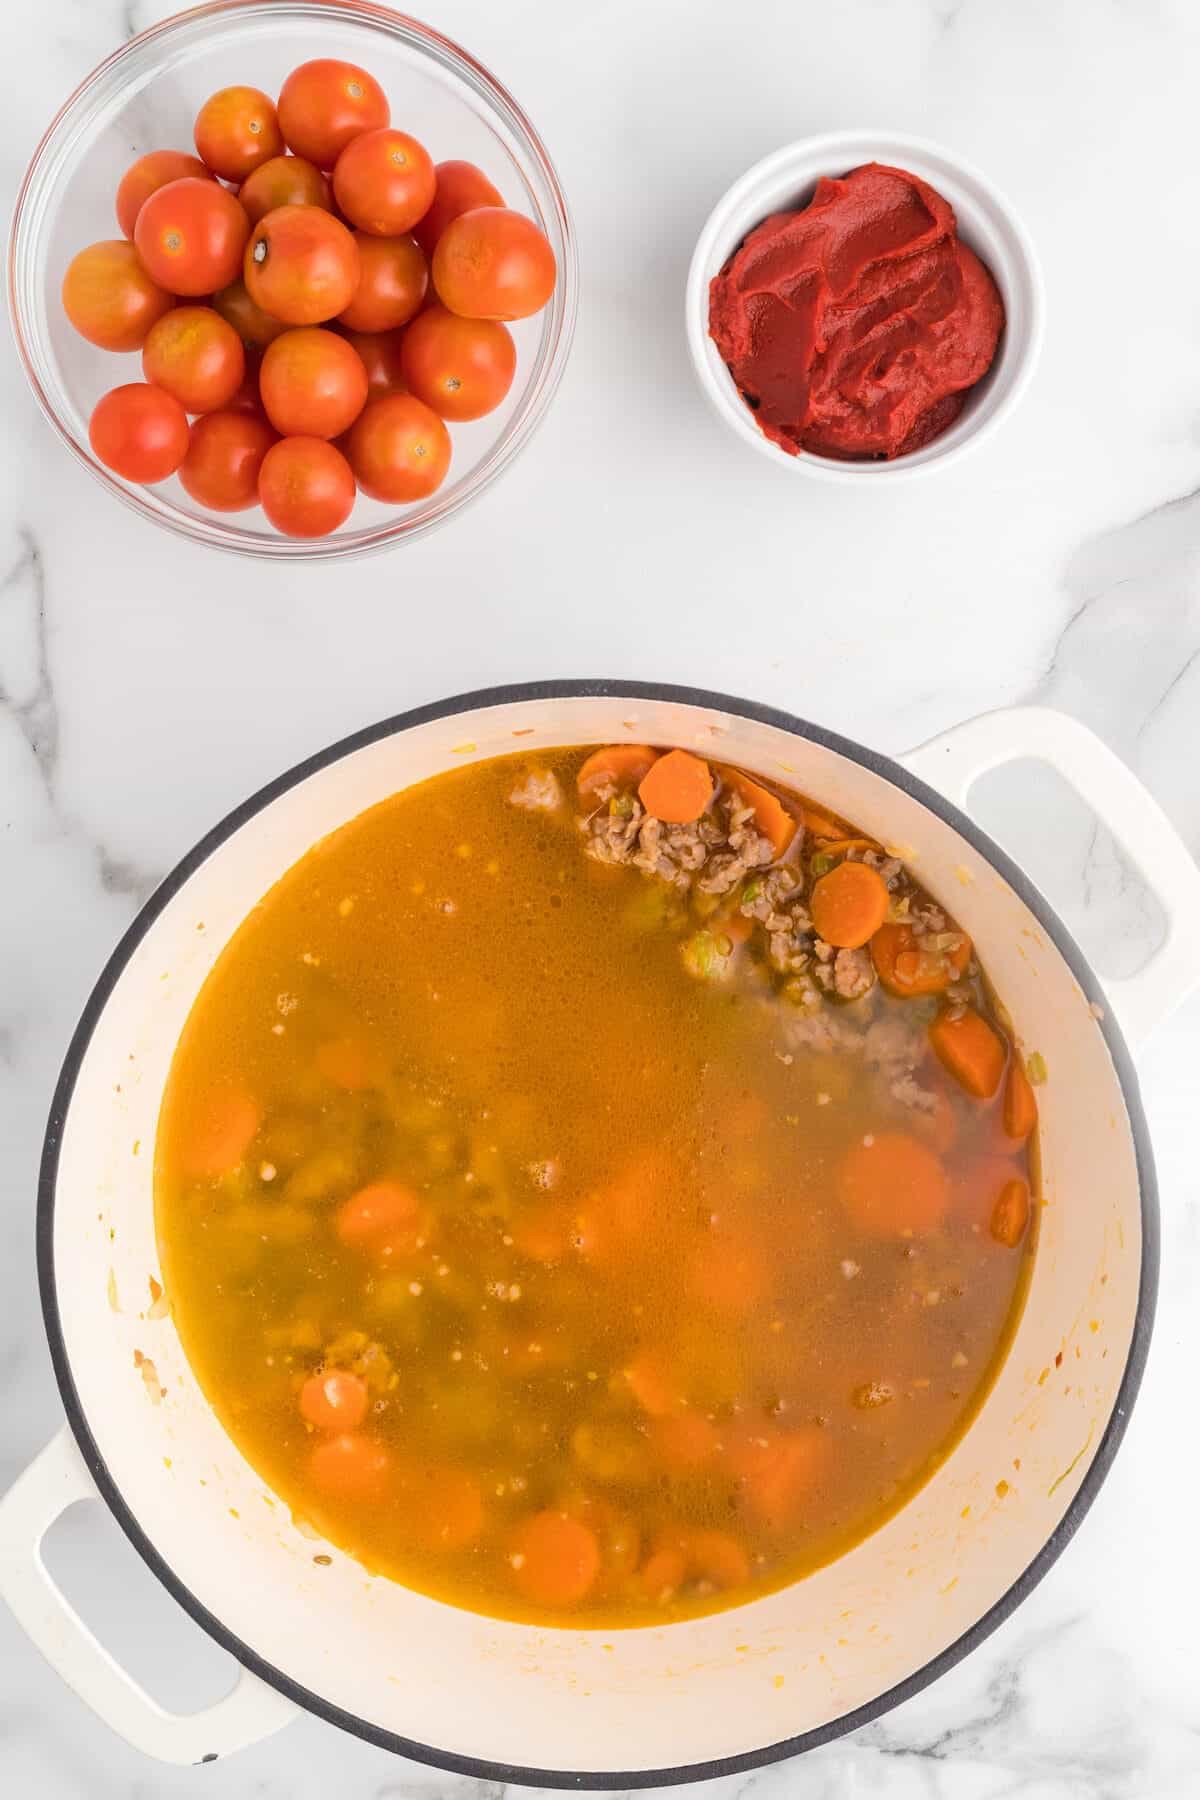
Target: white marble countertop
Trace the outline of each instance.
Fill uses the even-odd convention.
[[[443,534],[358,566],[282,573],[181,545],[122,511],[72,463],[39,416],[7,339],[0,351],[0,1172],[6,1223],[0,1271],[0,1489],[17,1474],[62,1416],[42,1336],[32,1263],[35,1177],[45,1112],[65,1042],[102,961],[154,882],[229,806],[303,754],[373,719],[458,689],[535,676],[608,674],[696,683],[770,701],[890,751],[984,708],[1035,698],[1081,716],[1134,766],[1193,846],[1200,849],[1200,246],[1195,177],[1200,11],[1190,0],[874,0],[614,1],[443,0],[425,13],[497,70],[545,133],[576,213],[585,286],[575,354],[551,417],[512,475]],[[711,417],[686,365],[679,301],[692,240],[719,191],[760,154],[804,132],[872,122],[941,139],[977,162],[1020,206],[1042,253],[1049,305],[1044,363],[1019,413],[951,474],[871,493],[793,481],[742,449]],[[1195,1370],[1200,1361],[1200,1201],[1193,1148],[1200,1003],[1193,1001],[1150,1044],[1140,1065],[1164,1200],[1163,1278],[1156,1341],[1127,1444],[1077,1539],[1026,1604],[963,1665],[884,1720],[805,1759],[707,1790],[850,1800],[1183,1800],[1200,1792],[1200,1683]],[[114,1739],[50,1673],[0,1608],[0,1792],[14,1800],[115,1800],[192,1794],[210,1800],[382,1800],[437,1791],[483,1800],[485,1787],[405,1764],[311,1720],[211,1770],[159,1769]],[[1041,880],[1103,972],[1134,966],[1152,935],[1151,912],[1105,835],[1048,784],[1011,775],[977,790],[978,812]],[[224,1663],[94,1509],[62,1527],[56,1551],[81,1604],[172,1704],[209,1698]],[[77,80],[124,36],[172,9],[153,0],[10,0],[0,13],[0,55],[8,72],[0,131],[0,182],[10,198],[43,125]]]

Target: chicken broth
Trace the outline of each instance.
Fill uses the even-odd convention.
[[[1018,1313],[1034,1245],[1029,1182],[1035,1099],[964,934],[885,849],[801,798],[677,751],[628,746],[479,762],[393,796],[320,842],[257,906],[222,953],[185,1026],[164,1098],[156,1157],[157,1227],[167,1292],[190,1365],[238,1448],[295,1515],[372,1570],[476,1612],[549,1623],[636,1625],[706,1612],[784,1585],[839,1555],[876,1528],[929,1477],[969,1422],[994,1376]]]

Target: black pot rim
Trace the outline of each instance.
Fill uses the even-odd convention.
[[[162,1584],[199,1625],[240,1664],[302,1708],[373,1745],[430,1766],[495,1782],[561,1789],[621,1790],[699,1781],[749,1771],[821,1746],[873,1721],[925,1688],[985,1640],[1034,1589],[1073,1537],[1101,1487],[1125,1433],[1144,1370],[1153,1326],[1160,1251],[1160,1218],[1153,1156],[1131,1055],[1096,977],[1067,928],[1024,872],[960,809],[889,757],[772,707],[713,691],[654,682],[563,679],[504,685],[456,695],[394,716],[342,739],[291,768],[235,808],[182,859],[140,910],[100,974],[70,1041],[51,1104],[40,1167],[36,1241],[39,1285],[45,1330],[66,1417],[87,1467],[121,1529]],[[58,1162],[68,1109],[82,1063],[99,1018],[125,967],[155,920],[200,865],[233,834],[282,794],[354,751],[419,725],[483,707],[578,697],[608,697],[672,701],[740,716],[784,730],[856,762],[910,795],[955,829],[998,871],[1039,921],[1070,968],[1087,999],[1101,1009],[1099,1020],[1122,1090],[1134,1144],[1141,1202],[1142,1250],[1138,1302],[1126,1365],[1108,1422],[1079,1490],[1050,1538],[1004,1594],[961,1636],[918,1670],[869,1702],[812,1730],[735,1755],[656,1769],[577,1771],[513,1765],[459,1754],[390,1732],[347,1712],[293,1680],[251,1649],[189,1591],[133,1517],[89,1427],[71,1372],[59,1310],[54,1264],[53,1230]]]

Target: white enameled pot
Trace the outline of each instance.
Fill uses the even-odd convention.
[[[1200,874],[1161,812],[1124,766],[1079,724],[1036,709],[983,716],[897,763],[775,711],[726,696],[640,684],[567,681],[489,691],[422,708],[329,749],[252,798],[195,849],[145,907],[102,975],[66,1057],[47,1133],[39,1203],[39,1258],[44,1315],[68,1423],[0,1503],[0,1590],[36,1644],[80,1695],[132,1743],[171,1762],[210,1759],[270,1733],[303,1707],[380,1745],[454,1770],[542,1785],[626,1787],[724,1773],[802,1750],[875,1717],[952,1664],[1014,1608],[1070,1538],[1116,1451],[1147,1353],[1157,1272],[1157,1213],[1152,1163],[1129,1052],[1200,978],[1192,925],[1200,909]],[[169,1059],[202,981],[251,906],[316,841],[386,795],[452,767],[511,751],[627,739],[685,745],[798,787],[903,853],[935,896],[943,896],[977,944],[1024,1047],[1044,1054],[1050,1078],[1040,1093],[1045,1207],[1030,1294],[1010,1355],[973,1425],[948,1460],[903,1510],[851,1553],[787,1590],[703,1620],[621,1632],[541,1629],[475,1617],[377,1578],[301,1534],[224,1433],[192,1375],[170,1317],[144,1317],[157,1264],[152,1201],[153,1144]],[[1025,876],[957,808],[978,773],[1029,756],[1056,765],[1110,827],[1163,903],[1168,935],[1146,968],[1103,992],[1064,928]],[[243,1666],[234,1692],[213,1709],[181,1718],[164,1712],[99,1647],[49,1578],[38,1553],[44,1531],[70,1501],[99,1493],[163,1584]],[[162,1400],[154,1405],[134,1352],[152,1359]]]

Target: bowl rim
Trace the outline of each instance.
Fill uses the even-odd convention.
[[[793,140],[759,159],[726,189],[707,216],[694,248],[685,286],[685,326],[690,356],[699,383],[720,418],[744,441],[776,464],[812,479],[844,484],[911,479],[951,466],[994,431],[1023,397],[1040,357],[1045,327],[1045,293],[1039,257],[1023,219],[1005,193],[971,161],[940,142],[911,133],[863,127],[841,129]],[[762,433],[726,371],[724,379],[714,370],[709,352],[708,317],[709,262],[757,184],[797,163],[810,164],[814,158],[827,158],[831,167],[821,173],[837,172],[866,160],[897,161],[897,154],[943,168],[970,190],[1010,235],[1019,270],[1027,287],[1028,319],[1023,339],[1010,350],[1016,367],[1007,391],[976,426],[932,457],[919,461],[916,455],[892,460],[841,461],[810,452],[790,455]],[[761,219],[746,222],[742,237]],[[937,451],[937,438],[927,448]]]
[[[382,1749],[440,1769],[501,1783],[556,1789],[627,1790],[694,1782],[757,1769],[819,1747],[871,1722],[926,1688],[990,1636],[1041,1581],[1070,1542],[1103,1485],[1127,1428],[1145,1368],[1153,1328],[1160,1258],[1160,1215],[1155,1164],[1132,1056],[1095,973],[1066,926],[1026,873],[964,811],[889,756],[774,707],[715,691],[674,684],[599,678],[530,681],[465,692],[411,709],[350,734],[291,767],[234,808],[185,855],[152,894],[121,938],[95,983],[66,1051],[48,1117],[39,1171],[36,1226],[37,1269],[44,1328],[68,1425],[101,1496],[134,1548],[175,1600],[234,1659],[307,1712]],[[1054,1531],[1018,1577],[961,1636],[913,1673],[860,1707],[803,1733],[726,1757],[651,1769],[580,1771],[508,1764],[425,1744],[351,1714],[283,1673],[244,1642],[187,1588],[138,1522],[106,1465],[75,1387],[59,1310],[54,1261],[54,1215],[59,1156],[71,1100],[92,1035],[128,962],[160,914],[196,871],[225,841],[285,793],[350,754],[416,726],[488,706],[517,706],[578,697],[662,700],[730,713],[779,728],[856,762],[909,795],[962,835],[995,869],[1037,918],[1096,1010],[1122,1093],[1134,1146],[1141,1214],[1142,1248],[1137,1301],[1124,1371],[1105,1426],[1079,1488]]]
[[[579,299],[578,252],[573,221],[557,170],[541,137],[522,107],[488,68],[455,40],[417,18],[374,0],[203,0],[154,23],[116,47],[82,79],[56,111],[32,153],[18,188],[9,230],[5,282],[10,327],[23,371],[40,409],[70,453],[105,490],[138,515],[185,541],[267,562],[298,563],[357,558],[426,536],[481,496],[518,457],[542,423],[561,382],[573,342]],[[370,25],[421,44],[480,89],[536,165],[548,189],[562,250],[557,286],[549,304],[557,318],[529,405],[509,420],[508,431],[467,474],[459,491],[436,502],[425,519],[403,514],[349,538],[253,537],[236,526],[237,514],[213,514],[200,518],[165,514],[148,501],[141,487],[127,483],[99,463],[59,414],[38,373],[20,298],[22,237],[30,196],[56,140],[94,88],[117,68],[158,41],[199,22],[230,15],[284,13],[290,4],[317,14],[344,14],[352,23]]]

